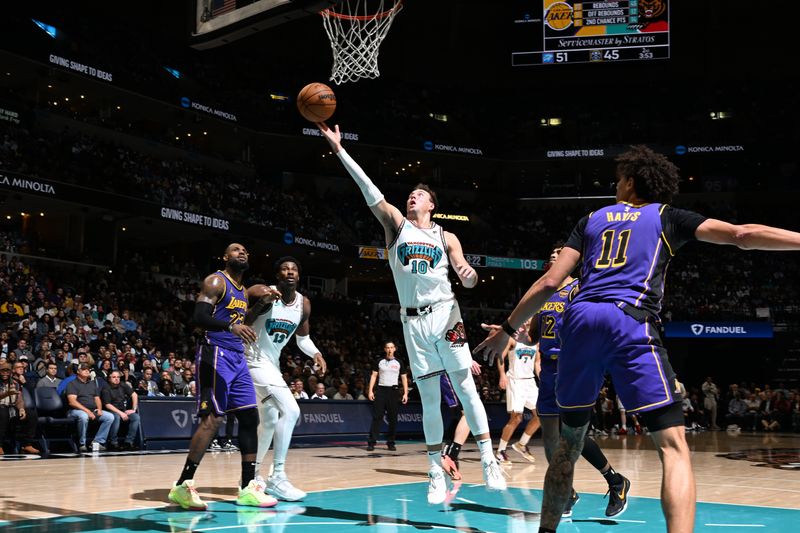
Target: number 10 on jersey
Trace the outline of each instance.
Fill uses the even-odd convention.
[[[411,274],[426,274],[428,269],[428,263],[424,260],[411,260]]]

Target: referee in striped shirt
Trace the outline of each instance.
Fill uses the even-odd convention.
[[[403,391],[402,403],[406,404],[408,400],[408,382],[406,373],[401,362],[395,358],[396,346],[393,342],[387,341],[384,345],[384,357],[374,363],[368,387],[368,397],[374,404],[373,419],[367,447],[367,451],[374,451],[384,413],[386,413],[388,423],[387,446],[390,451],[396,451],[395,436],[398,413],[398,396],[399,382],[402,382]]]

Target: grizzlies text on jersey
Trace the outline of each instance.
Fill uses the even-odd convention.
[[[257,335],[256,342],[247,346],[246,353],[248,364],[252,366],[262,361],[267,361],[279,368],[279,361],[281,352],[302,321],[304,296],[297,291],[295,300],[288,304],[279,299],[273,303],[270,310],[256,318],[252,326]]]
[[[389,264],[392,269],[401,307],[407,308],[418,308],[434,303],[454,298],[448,275],[449,263],[443,228],[434,223],[430,229],[417,228],[411,221],[404,219],[400,226],[396,239],[389,247]]]

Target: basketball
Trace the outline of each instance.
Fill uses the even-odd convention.
[[[331,88],[322,83],[313,82],[307,85],[299,92],[297,99],[297,106],[300,113],[306,120],[313,122],[320,122],[328,120],[332,115],[336,108],[336,97]]]

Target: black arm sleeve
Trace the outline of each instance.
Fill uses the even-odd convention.
[[[229,329],[229,323],[225,321],[213,318],[213,305],[207,302],[197,302],[194,309],[193,318],[194,322],[208,331],[224,331]]]
[[[688,242],[696,240],[695,233],[697,228],[708,218],[704,216],[692,211],[674,208],[669,206],[664,209],[661,216],[664,237],[669,245],[672,253],[676,251],[681,247]]]
[[[578,222],[564,246],[574,249],[582,254],[583,252],[583,244],[585,228],[589,219],[589,215],[586,215]]]

